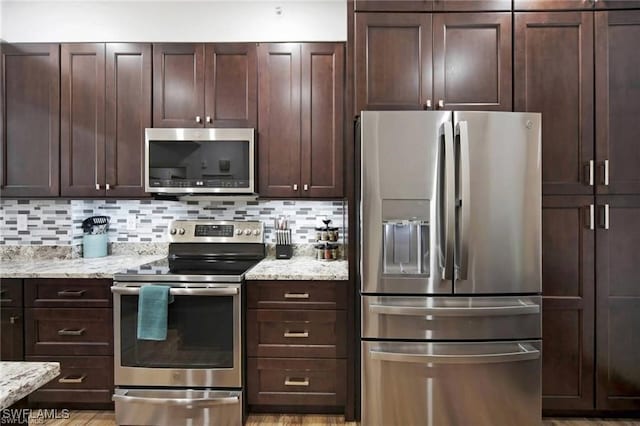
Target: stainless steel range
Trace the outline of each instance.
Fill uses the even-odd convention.
[[[242,321],[242,298],[244,273],[265,257],[262,223],[255,221],[173,221],[170,227],[170,242],[168,258],[116,275],[111,289],[114,296],[115,386],[114,399],[117,423],[131,425],[242,425],[243,410]],[[138,308],[140,287],[151,284],[169,286],[170,299],[168,304],[167,337],[164,341],[141,340],[137,338]]]

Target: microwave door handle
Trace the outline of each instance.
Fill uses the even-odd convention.
[[[238,294],[238,288],[232,287],[222,287],[220,288],[171,288],[169,292],[171,295],[182,296],[232,296]],[[111,286],[111,292],[115,294],[126,295],[138,295],[140,291],[140,287],[127,287]]]
[[[456,127],[456,135],[459,139],[460,159],[460,183],[459,188],[460,192],[459,197],[460,204],[461,220],[459,234],[460,253],[459,268],[459,279],[464,280],[468,279],[469,238],[470,216],[470,159],[468,129],[468,123],[465,121],[459,121]]]
[[[178,406],[182,407],[186,406],[205,407],[219,405],[235,404],[239,403],[239,397],[237,396],[212,398],[164,398],[142,397],[122,395],[115,394],[112,397],[113,402],[136,403],[150,404],[157,405]]]
[[[444,256],[444,280],[454,280],[454,244],[455,222],[455,156],[453,135],[451,122],[443,123],[444,143],[445,141],[444,153],[445,163],[444,161],[445,180],[443,183],[445,186],[444,196],[445,210],[444,224],[445,230],[444,244],[445,244]]]

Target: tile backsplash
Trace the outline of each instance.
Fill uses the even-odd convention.
[[[85,218],[95,215],[110,216],[109,241],[127,243],[166,242],[168,225],[173,219],[262,220],[265,225],[265,242],[274,243],[273,220],[280,215],[288,215],[294,244],[312,243],[315,238],[314,227],[323,225],[321,221],[326,217],[332,219],[332,225],[343,229],[342,235],[346,235],[344,227],[347,222],[347,201],[268,200],[248,201],[189,201],[185,202],[150,200],[0,200],[0,245],[77,245],[82,243],[82,230],[80,226]]]

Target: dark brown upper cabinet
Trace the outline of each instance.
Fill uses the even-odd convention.
[[[640,40],[640,11],[595,12],[595,75],[596,105],[595,109],[596,123],[596,161],[598,166],[596,193],[601,194],[631,194],[640,193],[640,150],[637,145],[640,140],[640,126],[638,122],[640,115],[640,54],[638,54],[638,40]]]
[[[593,194],[595,175],[593,110],[594,106],[593,45],[593,12],[527,12],[515,14],[514,102],[516,111],[542,113],[542,176],[543,194]]]
[[[356,115],[362,110],[407,110],[430,109],[487,110],[511,110],[512,100],[511,61],[511,13],[467,13],[445,14],[413,13],[355,13],[355,77]]]
[[[640,9],[640,0],[596,0],[595,3],[595,10],[612,9]]]
[[[108,197],[143,197],[147,195],[144,189],[144,150],[145,128],[151,127],[151,65],[152,61],[151,48],[149,44],[111,43],[106,45],[106,169],[105,192]]]
[[[514,0],[514,4],[513,6],[515,11],[553,10],[592,10],[597,0]]]
[[[339,43],[261,43],[258,48],[258,82],[259,128],[258,145],[259,167],[259,194],[264,197],[343,197],[343,127],[342,123],[344,72],[344,46]]]
[[[151,52],[149,45],[129,44],[62,44],[62,54],[61,187],[61,195],[69,197],[143,196],[144,129],[150,126]]]
[[[408,0],[355,0],[355,11],[369,11],[408,12],[453,11],[511,11],[511,0]]]
[[[60,118],[60,61],[58,44],[4,44],[0,45],[1,62],[0,73],[0,194],[4,197],[50,197],[59,195],[59,174],[60,142],[59,128]]]
[[[491,13],[433,14],[433,97],[436,109],[467,110],[495,110],[512,111],[512,43],[511,14],[507,12]]]
[[[640,410],[640,365],[638,358],[640,319],[640,287],[637,282],[640,271],[640,258],[638,248],[640,244],[640,196],[597,196],[598,218],[596,261],[597,280],[596,325],[597,347],[596,410]]]
[[[418,110],[430,108],[432,103],[432,15],[423,13],[355,13],[355,77],[356,115],[362,110]]]
[[[199,44],[177,43],[175,44],[154,44],[153,49],[154,89],[153,121],[155,127],[257,127],[257,88],[256,45],[249,43],[231,43]]]
[[[544,196],[542,214],[542,271],[543,305],[542,320],[544,349],[542,359],[542,392],[543,410],[582,410],[593,409],[594,370],[594,338],[595,218],[591,222],[591,212],[596,213],[593,196]]]

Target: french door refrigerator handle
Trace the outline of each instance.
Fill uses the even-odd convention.
[[[454,245],[455,223],[455,155],[453,135],[451,123],[447,122],[443,124],[445,144],[445,183],[445,216],[444,220],[445,232],[445,245],[444,272],[443,276],[445,280],[454,280]]]
[[[421,307],[403,306],[369,305],[369,311],[373,313],[392,315],[417,316],[426,316],[428,315],[446,317],[468,317],[520,315],[540,314],[540,307],[538,304],[521,304],[523,305],[501,306],[471,307]]]
[[[411,363],[458,364],[474,364],[501,363],[523,361],[538,359],[540,356],[540,351],[529,344],[517,344],[519,351],[511,352],[481,354],[421,354],[386,352],[384,351],[370,350],[369,354],[372,359],[384,361]]]
[[[205,407],[217,405],[234,404],[239,403],[239,397],[237,396],[212,398],[166,398],[141,397],[136,397],[116,394],[112,396],[112,400],[115,402],[121,401],[127,403],[141,403],[158,405],[179,406],[184,406]]]
[[[468,238],[470,222],[470,200],[469,196],[470,192],[470,159],[469,152],[468,123],[465,121],[459,121],[456,126],[456,135],[459,139],[460,159],[460,172],[459,197],[461,213],[461,221],[459,231],[460,252],[459,271],[458,279],[466,280],[468,276],[469,243]]]

